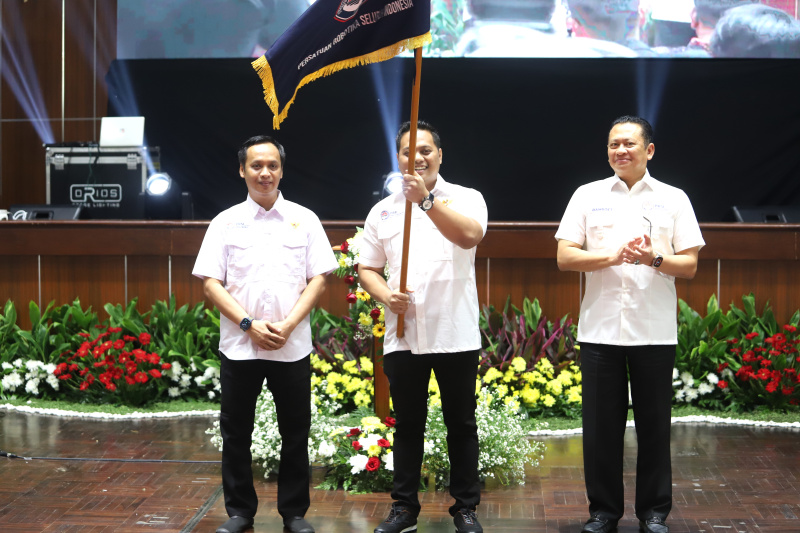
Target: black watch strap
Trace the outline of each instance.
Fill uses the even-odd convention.
[[[239,327],[245,332],[250,329],[251,326],[254,319],[251,317],[245,317],[240,323]]]
[[[424,211],[428,211],[429,210],[433,207],[434,197],[433,193],[429,191],[429,195],[425,198],[419,203],[419,207]]]

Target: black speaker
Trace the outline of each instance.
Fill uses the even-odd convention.
[[[746,207],[732,206],[734,217],[737,222],[762,223],[800,223],[800,206],[750,206]]]
[[[12,205],[9,209],[9,220],[77,220],[80,218],[81,206],[61,205],[51,205],[43,204],[41,205]]]

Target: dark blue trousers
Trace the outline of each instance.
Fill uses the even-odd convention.
[[[424,454],[424,439],[427,413],[428,387],[431,371],[435,373],[441,394],[443,417],[447,430],[447,443],[451,470],[450,479],[450,493],[456,501],[449,510],[452,516],[461,508],[474,508],[480,503],[480,485],[478,475],[479,447],[475,414],[476,404],[475,387],[478,363],[478,350],[465,352],[426,354],[413,354],[409,351],[392,352],[384,356],[384,369],[389,381],[396,421],[393,451],[394,461],[394,482],[391,496],[400,505],[406,506],[415,514],[419,513],[420,505],[417,493],[420,485],[421,467]]]
[[[222,461],[222,475],[226,510],[229,516],[255,517],[258,503],[253,481],[251,445],[256,403],[265,379],[274,399],[281,441],[277,504],[278,511],[282,517],[304,516],[310,505],[309,489],[310,473],[307,445],[311,418],[310,409],[310,357],[294,362],[282,362],[259,360],[233,361],[221,353],[221,402],[220,425],[223,442]]]
[[[623,346],[581,343],[581,361],[583,408],[583,445],[585,478],[590,513],[617,522],[624,514],[623,455],[628,406],[628,376],[630,381],[638,449],[636,473],[635,514],[641,521],[654,517],[666,518],[672,507],[672,487],[670,445],[672,379],[675,357],[675,345]]]

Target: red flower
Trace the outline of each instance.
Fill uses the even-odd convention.
[[[767,359],[763,359],[760,363],[761,366],[766,368],[772,364],[772,361]]]
[[[356,263],[354,263],[353,266],[355,272],[358,272],[358,264]]]
[[[118,350],[122,349],[125,345],[125,341],[122,340],[122,339],[118,339],[113,342],[113,347]]]
[[[743,361],[747,362],[751,362],[755,361],[755,357],[753,351],[747,351],[743,356]]]
[[[377,441],[377,445],[384,448],[388,448],[391,447],[391,443],[387,440],[382,438]]]
[[[746,334],[745,337],[747,340],[751,340],[756,337],[759,336],[759,333],[755,332],[751,332],[753,333]]]
[[[108,333],[118,333],[122,331],[122,328],[120,327],[111,327],[107,329]]]
[[[67,363],[59,363],[56,367],[53,372],[54,375],[59,376],[64,372],[66,372],[68,367]]]
[[[171,364],[166,362],[161,364],[161,369],[163,370],[167,370],[171,369]]]
[[[380,317],[381,311],[379,308],[373,308],[370,312],[370,316],[372,317],[374,321],[378,321]]]
[[[133,342],[138,341],[138,338],[133,336],[127,335],[128,334],[124,335],[123,334],[123,339],[128,342]]]
[[[340,249],[342,253],[347,254],[349,250],[349,243],[346,241],[340,245]]]
[[[792,395],[794,391],[793,387],[785,386],[781,389],[782,394],[788,396]]]
[[[136,373],[134,377],[136,381],[137,382],[141,383],[145,383],[148,381],[148,377],[146,373],[141,371]]]
[[[91,384],[87,381],[84,381],[80,384],[79,389],[82,391],[88,389],[88,388],[90,385]]]
[[[152,364],[156,365],[160,363],[160,357],[159,355],[155,353],[151,353],[150,355],[149,353],[148,361]]]
[[[154,378],[158,378],[162,377],[162,376],[161,372],[157,369],[151,369],[149,372],[150,375]]]
[[[728,368],[729,364],[726,362],[722,362],[718,367],[717,373],[722,373],[723,370],[727,368]]]
[[[370,457],[366,465],[366,470],[371,472],[375,471],[379,468],[380,464],[380,460],[376,457]]]
[[[396,421],[394,418],[390,417],[386,417],[384,422],[387,427],[394,427],[396,423]]]
[[[357,441],[352,441],[352,445],[354,449],[358,451],[362,449],[364,447]]]
[[[359,435],[361,432],[359,428],[351,428],[349,433],[348,436],[351,437]]]
[[[797,331],[797,327],[796,327],[792,325],[785,325],[784,324],[783,329],[788,332],[793,333]]]
[[[728,384],[727,381],[723,380],[719,380],[718,382],[718,386],[720,389],[724,389],[728,388]]]
[[[71,378],[73,376],[70,374],[63,374],[58,376],[58,379],[63,380],[67,380]]]
[[[356,294],[351,292],[352,293],[348,293],[346,297],[346,301],[351,304],[353,304],[357,302],[357,298]]]
[[[352,275],[345,275],[343,279],[346,285],[353,285],[355,282],[355,277]]]
[[[764,368],[761,368],[756,374],[757,377],[762,380],[767,380],[771,378],[771,373],[768,369]]]
[[[132,386],[136,384],[136,380],[133,378],[129,376],[125,376],[124,378],[127,384]]]
[[[106,389],[110,391],[114,391],[116,390],[116,386],[114,383],[110,382],[106,384]]]
[[[89,334],[84,332],[82,332],[78,333],[78,335],[84,338],[89,338],[90,336]]]
[[[142,332],[139,336],[138,340],[143,346],[148,345],[151,341],[151,336],[150,334],[146,332]]]
[[[778,386],[778,382],[774,381],[769,381],[771,382],[766,385],[766,391],[770,393],[774,393],[777,390]]]

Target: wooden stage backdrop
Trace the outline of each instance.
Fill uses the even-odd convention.
[[[178,304],[194,304],[204,300],[201,282],[190,274],[208,221],[5,221],[0,222],[0,300],[12,299],[18,309],[20,327],[29,328],[28,304],[31,300],[45,307],[51,300],[60,305],[79,298],[82,305],[101,312],[105,303],[126,304],[137,297],[140,312],[148,311],[153,303],[175,294]],[[715,294],[725,310],[731,302],[741,306],[741,295],[754,292],[759,312],[769,300],[778,321],[787,320],[800,306],[800,289],[794,281],[800,262],[798,247],[800,224],[705,223],[700,225],[707,244],[700,254],[699,268],[695,280],[677,280],[678,296],[703,315],[710,295]],[[524,298],[538,298],[547,317],[554,321],[568,313],[577,318],[582,290],[582,275],[558,270],[555,259],[557,222],[490,222],[487,234],[478,248],[477,273],[480,303],[502,306],[508,295],[518,307]],[[337,314],[346,313],[345,284],[333,275],[318,306]],[[332,246],[351,236],[364,221],[323,221]]]

